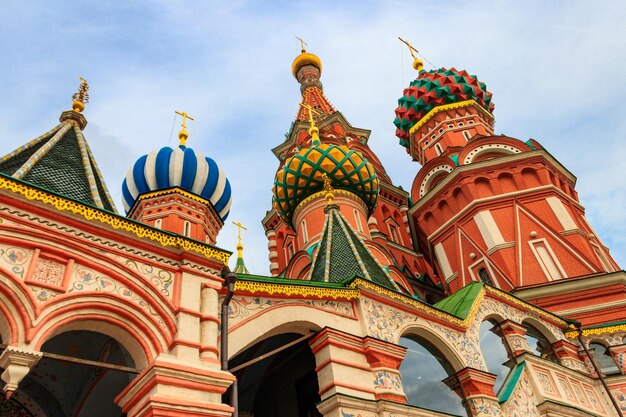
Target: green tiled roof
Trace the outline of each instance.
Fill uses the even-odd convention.
[[[0,159],[0,172],[63,196],[112,212],[116,212],[114,204],[107,189],[93,156],[80,128],[66,121],[61,123],[54,128],[13,151]]]
[[[517,364],[514,369],[510,372],[505,381],[498,395],[498,399],[500,403],[506,402],[510,397],[514,390],[520,378],[525,367],[526,362],[522,362]]]
[[[235,267],[233,271],[234,272],[238,274],[251,274],[245,265],[243,257],[238,257],[237,260]]]
[[[362,241],[355,233],[350,225],[337,208],[332,206],[328,208],[319,248],[313,261],[311,281],[326,282],[341,282],[353,277],[358,276],[395,290],[400,291],[388,272],[379,263]]]
[[[463,319],[466,318],[473,305],[476,298],[482,289],[484,284],[480,282],[472,282],[455,293],[448,297],[434,304],[434,307],[449,313]]]

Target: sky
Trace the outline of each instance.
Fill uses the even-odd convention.
[[[91,99],[83,113],[88,121],[85,134],[120,212],[121,184],[127,170],[142,155],[167,145],[176,146],[180,120],[174,120],[174,110],[185,111],[196,119],[189,123],[189,146],[213,158],[227,174],[234,194],[230,216],[218,239],[218,246],[234,251],[237,230],[230,221],[239,221],[249,228],[243,233],[245,262],[252,273],[269,274],[268,251],[261,220],[271,207],[271,190],[278,162],[270,150],[281,143],[297,112],[300,95],[299,86],[291,73],[291,63],[300,50],[295,36],[302,37],[323,62],[322,80],[326,96],[354,127],[371,129],[370,143],[395,183],[408,191],[420,166],[411,160],[394,136],[393,114],[403,90],[416,75],[408,51],[396,37],[407,39],[435,66],[465,69],[487,84],[495,102],[496,132],[524,140],[535,138],[579,179],[576,187],[590,223],[620,265],[626,265],[626,116],[626,84],[621,73],[626,66],[626,3],[622,1],[352,1],[128,1],[123,2],[3,0],[0,4],[0,93],[0,156],[55,126],[62,111],[69,109],[80,75],[89,81]]]

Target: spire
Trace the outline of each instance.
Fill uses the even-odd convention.
[[[179,138],[179,146],[184,147],[186,146],[186,141],[188,138],[188,133],[186,129],[186,123],[187,119],[194,121],[195,119],[191,117],[185,112],[182,112],[176,111],[174,112],[182,117],[181,129],[178,134]]]
[[[243,249],[244,247],[242,243],[241,230],[246,230],[248,229],[239,222],[235,222],[231,222],[238,228],[238,242],[236,247],[237,251],[237,260],[236,265],[233,272],[237,273],[241,273],[248,274],[250,273],[245,265],[243,257]]]
[[[326,282],[340,282],[358,276],[397,291],[401,291],[389,274],[368,249],[360,238],[356,235],[351,226],[340,212],[339,206],[334,203],[334,195],[327,176],[324,180],[328,205],[325,207],[326,217],[318,250],[312,266],[311,281]],[[327,184],[330,191],[326,189]]]
[[[115,206],[91,151],[82,132],[88,122],[81,113],[89,99],[88,91],[89,87],[85,79],[80,78],[81,82],[78,92],[73,95],[73,109],[62,113],[59,124],[47,132],[13,151],[0,159],[0,172],[63,196],[109,211],[116,212]]]
[[[306,51],[306,43],[301,39],[297,37],[301,44],[301,54],[296,57],[292,64],[292,73],[301,85],[302,101],[296,119],[300,121],[306,121],[308,117],[306,105],[315,109],[321,114],[329,115],[335,112],[334,108],[327,98],[323,95],[323,87],[320,80],[322,69],[322,63],[319,57]]]

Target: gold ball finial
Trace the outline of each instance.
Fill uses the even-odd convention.
[[[83,77],[78,77],[81,82],[79,87],[78,92],[73,95],[73,102],[72,107],[73,111],[80,113],[84,110],[85,106],[84,104],[89,102],[89,93],[88,95],[89,86],[87,82]]]
[[[415,58],[412,65],[413,65],[413,68],[419,72],[423,69],[424,65],[423,61],[421,59],[417,58]]]
[[[80,113],[84,110],[85,106],[83,102],[77,100],[73,102],[72,106],[72,110],[76,111],[76,112]]]

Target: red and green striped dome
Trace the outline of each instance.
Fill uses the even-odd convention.
[[[274,207],[285,220],[290,224],[295,209],[300,202],[310,195],[323,190],[324,186],[323,177],[325,173],[330,178],[332,187],[336,189],[342,189],[350,191],[361,197],[370,211],[376,206],[379,188],[379,181],[372,166],[362,155],[359,151],[353,150],[344,145],[333,145],[320,143],[309,148],[304,148],[287,160],[282,168],[277,172],[273,192]]]
[[[470,75],[465,71],[459,71],[453,68],[449,69],[442,68],[437,70],[421,71],[417,78],[411,82],[409,87],[404,90],[403,97],[398,100],[398,106],[395,111],[396,117],[394,121],[396,128],[396,135],[400,140],[401,145],[408,147],[409,130],[433,109],[438,106],[469,100],[473,100],[490,112],[493,112],[492,93],[487,90],[486,85],[478,80],[476,76]]]

